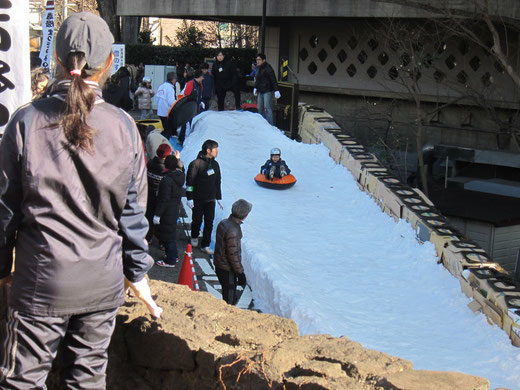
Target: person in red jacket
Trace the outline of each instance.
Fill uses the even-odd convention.
[[[194,76],[191,80],[187,82],[184,91],[184,96],[191,96],[197,103],[197,115],[203,109],[205,108],[205,104],[202,100],[203,88],[202,82],[203,78],[203,74],[201,70],[195,70]],[[183,124],[179,135],[178,140],[179,145],[183,145],[185,138],[187,124]],[[190,127],[191,125],[191,119],[190,121]]]

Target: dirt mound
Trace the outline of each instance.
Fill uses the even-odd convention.
[[[116,328],[109,351],[107,386],[108,390],[189,389],[358,389],[426,390],[431,389],[482,390],[489,389],[489,382],[485,379],[460,373],[413,370],[411,362],[382,353],[363,348],[360,344],[344,337],[336,338],[326,335],[299,336],[296,324],[292,320],[233,307],[207,293],[190,291],[187,287],[158,281],[150,281],[151,288],[157,298],[157,302],[164,310],[163,317],[157,321],[151,320],[144,305],[133,298],[129,298],[118,314]],[[57,389],[59,358],[49,378],[48,389]],[[0,311],[5,307],[5,302],[0,302]]]
[[[328,335],[299,336],[296,324],[291,320],[267,314],[262,314],[230,306],[208,293],[192,292],[187,287],[151,280],[151,287],[157,297],[157,302],[164,310],[163,319],[152,322],[143,305],[132,298],[120,311],[116,332],[111,346],[108,379],[108,389],[115,389],[231,389],[398,389],[408,390],[417,389],[489,389],[489,382],[485,379],[462,374],[412,370],[412,362],[363,348],[359,343],[343,338],[335,338]]]

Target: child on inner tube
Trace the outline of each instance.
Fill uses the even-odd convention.
[[[275,178],[282,178],[287,175],[291,172],[285,161],[281,159],[281,152],[279,148],[271,148],[270,159],[260,168],[260,172],[265,175],[266,179],[271,180]]]

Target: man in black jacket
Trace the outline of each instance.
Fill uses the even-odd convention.
[[[233,91],[235,98],[235,108],[240,110],[240,90],[237,70],[234,64],[229,60],[225,60],[225,56],[224,52],[220,50],[217,54],[215,63],[213,64],[212,73],[215,83],[215,90],[218,102],[218,111],[223,111],[227,91]]]
[[[213,254],[213,250],[210,247],[211,235],[215,211],[215,201],[217,201],[222,209],[223,207],[221,203],[221,174],[219,164],[215,159],[218,154],[218,142],[209,139],[204,142],[200,151],[196,159],[189,164],[187,172],[186,183],[186,194],[188,202],[188,206],[193,209],[192,215],[191,234],[191,242],[193,246],[198,246],[198,237],[203,218],[204,224],[203,235],[200,247],[202,251],[208,254]]]
[[[275,74],[273,68],[266,61],[266,56],[262,53],[258,53],[256,60],[257,64],[255,82],[254,95],[258,96],[257,101],[258,111],[272,126],[273,122],[272,106],[273,92],[276,99],[280,98],[280,93],[278,90],[278,86]]]

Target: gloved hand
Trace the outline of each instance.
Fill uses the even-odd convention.
[[[223,209],[223,205],[221,201],[222,200],[217,200],[217,202],[220,208]]]
[[[194,206],[194,204],[193,200],[187,200],[187,204],[189,208],[190,207],[192,210]]]
[[[280,92],[279,91],[275,91],[274,94],[275,99],[279,99],[281,96]]]
[[[158,216],[154,216],[153,219],[153,223],[156,225],[160,224],[160,217]]]
[[[203,102],[201,102],[200,105],[203,110],[205,109],[205,103]]]
[[[125,292],[130,288],[133,290],[137,297],[145,303],[150,313],[154,318],[159,319],[163,309],[158,306],[157,305],[152,298],[150,289],[146,278],[144,278],[138,282],[131,282],[125,278],[124,280],[125,284]]]
[[[254,96],[257,96],[257,89],[255,88],[254,87],[253,92]]]
[[[245,287],[247,283],[246,277],[245,273],[242,273],[237,275],[237,284],[243,287]]]

